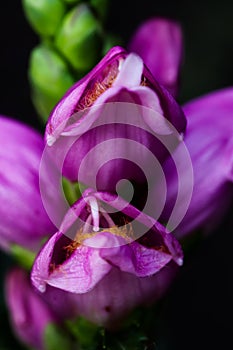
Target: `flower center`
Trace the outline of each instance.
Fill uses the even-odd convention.
[[[89,213],[87,217],[83,226],[77,230],[72,242],[68,245],[63,248],[66,250],[66,258],[70,256],[74,250],[78,248],[86,239],[94,237],[101,233],[105,232],[117,236],[124,238],[129,243],[134,239],[134,233],[133,228],[131,223],[127,222],[126,218],[122,217],[123,225],[116,224],[111,217],[103,207],[94,196],[90,196],[86,199],[87,205],[87,209]]]
[[[124,62],[128,60],[122,57],[115,60],[109,64],[91,80],[85,89],[78,103],[75,108],[74,112],[78,112],[93,105],[93,104],[98,98],[101,95],[108,89],[112,86],[118,75],[124,63]],[[140,86],[150,86],[147,78],[142,74],[141,79]]]
[[[119,72],[123,59],[124,58],[117,60],[116,60],[105,67],[101,73],[99,74],[97,78],[93,80],[88,84],[81,97],[75,109],[75,113],[86,108],[90,107],[96,101],[98,97],[104,93],[107,89],[111,87],[117,76]]]

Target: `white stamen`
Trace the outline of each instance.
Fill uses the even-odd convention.
[[[43,282],[38,285],[38,290],[42,293],[44,293],[46,290],[46,283],[43,283]]]
[[[47,135],[47,141],[46,139],[47,143],[47,144],[49,147],[53,145],[56,140],[56,137],[51,134],[52,135]]]
[[[183,259],[182,258],[178,258],[176,262],[177,262],[178,266],[182,266],[183,264]]]
[[[118,60],[119,64],[118,67],[118,71],[120,71],[122,67],[123,63],[125,59],[121,58],[120,60],[119,58],[119,62]]]
[[[94,232],[98,232],[100,228],[99,227],[99,208],[98,203],[96,199],[97,198],[91,197],[89,200],[90,207],[91,209],[91,213],[93,221],[93,230]]]
[[[117,226],[115,224],[107,212],[101,207],[100,210],[103,216],[107,222],[110,228],[111,227]]]

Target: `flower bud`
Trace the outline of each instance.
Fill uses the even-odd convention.
[[[190,155],[192,163],[194,176],[193,191],[190,204],[180,224],[175,229],[174,233],[178,239],[188,236],[196,230],[200,233],[206,234],[215,228],[220,221],[232,202],[233,196],[233,127],[232,120],[233,116],[233,88],[223,89],[189,102],[183,107],[187,118],[187,128],[184,141]],[[164,171],[167,178],[167,202],[161,219],[167,222],[176,199],[181,177],[187,187],[190,186],[190,179],[189,170],[184,166],[178,175],[170,158],[164,163]],[[158,194],[160,183],[155,183],[156,191]],[[174,229],[174,223],[170,222],[169,230]],[[179,155],[179,145],[174,153]],[[182,156],[180,160],[182,163]]]
[[[179,24],[172,20],[157,18],[151,18],[140,25],[130,40],[128,47],[129,51],[137,53],[144,61],[156,79],[170,91],[175,96],[177,96],[180,79],[180,70],[183,57],[183,37],[181,28]]]
[[[74,82],[72,75],[70,73],[66,64],[60,56],[52,48],[42,45],[40,45],[33,49],[30,56],[29,67],[29,77],[32,88],[32,95],[33,101],[36,107],[39,114],[43,119],[46,122],[48,118],[49,114],[55,105],[63,95]]]
[[[152,166],[153,159],[161,161],[168,155],[167,148],[169,143],[173,149],[182,140],[181,134],[185,131],[186,121],[183,112],[171,95],[153,79],[140,57],[134,54],[128,54],[122,47],[113,47],[93,70],[82,79],[70,88],[53,110],[46,126],[45,138],[47,143],[47,149],[64,176],[73,181],[77,181],[89,186],[108,191],[116,191],[116,185],[120,180],[124,179],[141,184],[145,182],[145,177],[155,179],[155,172]]]
[[[82,196],[69,210],[64,218],[59,231],[46,243],[36,258],[31,275],[32,284],[44,294],[48,285],[77,295],[70,295],[78,311],[90,320],[99,324],[106,324],[110,321],[116,320],[122,317],[144,301],[153,301],[162,295],[174,273],[174,265],[182,266],[183,256],[181,248],[177,240],[160,224],[135,208],[121,198],[109,193],[97,192],[87,189]],[[127,291],[127,296],[119,291]],[[128,289],[131,284],[132,288]]]
[[[62,0],[36,0],[38,1],[30,0],[23,0],[23,7],[26,15],[29,22],[33,28],[39,35],[44,36],[54,36],[58,28],[65,13],[65,6]]]
[[[51,222],[44,208],[41,198],[39,183],[39,167],[44,145],[42,136],[32,129],[9,118],[0,116],[0,123],[0,199],[2,204],[0,208],[0,246],[7,251],[11,250],[11,245],[17,244],[34,251],[38,249],[41,244],[41,240],[54,232],[55,228]],[[47,189],[50,198],[55,197],[56,189],[54,189],[53,184],[50,179],[41,174],[41,181]]]
[[[64,18],[55,38],[55,44],[58,49],[76,70],[81,71],[86,71],[91,68],[92,68],[98,59],[100,54],[102,42],[101,41],[101,30],[100,25],[90,9],[86,4],[80,4],[68,12]]]
[[[8,273],[5,283],[5,297],[9,312],[10,321],[14,332],[21,342],[28,346],[32,347],[39,350],[45,350],[46,348],[44,343],[46,328],[57,322],[58,320],[56,316],[46,303],[33,288],[30,283],[30,279],[25,271],[18,268],[15,268]]]
[[[73,306],[73,314],[79,314],[95,324],[100,325],[112,330],[116,330],[120,328],[123,322],[133,311],[139,307],[151,307],[162,298],[165,296],[176,277],[179,271],[179,267],[175,263],[171,262],[162,269],[156,274],[152,276],[143,278],[138,278],[132,274],[120,271],[114,267],[112,269],[91,291],[83,294],[79,294],[69,293],[69,301]]]

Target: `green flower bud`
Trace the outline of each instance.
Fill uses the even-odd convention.
[[[92,68],[100,58],[102,41],[101,38],[101,29],[100,24],[86,4],[80,4],[71,10],[65,17],[55,39],[55,44],[60,51],[67,59],[75,70],[85,72]]]
[[[53,36],[57,30],[59,25],[65,13],[66,7],[62,0],[22,0],[24,11],[29,23],[30,23],[35,32],[42,36]]]
[[[59,100],[64,94],[67,90],[74,82],[74,80],[67,67],[65,63],[59,55],[52,48],[42,45],[40,45],[33,49],[30,56],[29,65],[29,78],[32,88],[32,98],[36,108],[40,116],[46,121],[52,109]]]

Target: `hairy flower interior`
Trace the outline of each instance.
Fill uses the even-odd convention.
[[[111,87],[117,76],[119,71],[120,63],[121,65],[121,60],[117,60],[112,63],[111,63],[106,67],[103,70],[98,76],[98,77],[93,80],[88,84],[79,101],[75,109],[75,113],[86,108],[90,107],[97,99],[100,95],[104,93],[107,89]]]
[[[76,106],[74,112],[80,111],[93,105],[93,104],[98,98],[101,95],[108,89],[112,86],[119,72],[124,61],[124,58],[119,58],[121,59],[115,60],[104,68],[103,71],[98,74],[98,76],[93,79],[87,86]],[[142,75],[140,86],[148,86],[150,85],[148,81],[144,75]]]
[[[121,227],[115,226],[107,228],[102,228],[97,232],[93,231],[88,233],[87,232],[83,232],[83,227],[77,231],[77,232],[73,241],[68,245],[64,247],[64,248],[66,252],[66,259],[68,259],[73,252],[82,245],[85,240],[92,237],[96,236],[100,233],[102,233],[106,232],[124,238],[128,244],[129,243],[133,241],[134,235],[134,234],[131,222]]]
[[[125,239],[127,243],[131,243],[134,238],[134,233],[132,225],[128,220],[124,217],[123,223],[117,222],[117,225],[110,216],[93,195],[88,199],[86,208],[88,215],[83,226],[77,230],[75,235],[72,241],[67,245],[63,248],[66,252],[66,259],[80,246],[85,244],[85,240],[96,236],[100,233],[110,233],[113,235],[121,237]]]
[[[134,225],[134,220],[122,213],[111,211],[111,216],[106,210],[107,205],[98,200],[94,195],[91,194],[85,197],[86,204],[79,215],[82,223],[78,221],[71,231],[73,236],[62,235],[60,239],[56,242],[56,246],[53,252],[53,255],[50,261],[49,269],[49,273],[51,273],[56,269],[60,269],[63,263],[72,256],[72,255],[79,247],[91,244],[91,242],[86,242],[86,240],[94,238],[98,241],[98,236],[102,233],[107,233],[124,239],[123,244],[129,244],[136,241],[142,246],[169,254],[170,253],[160,234],[156,234],[156,231],[149,229],[145,231],[142,223],[142,231],[147,233],[141,237],[136,237],[135,235],[140,223],[137,222],[136,231]]]

